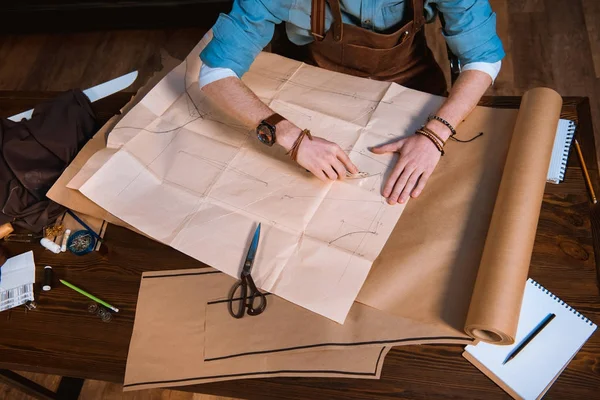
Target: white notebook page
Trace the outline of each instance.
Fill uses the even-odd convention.
[[[556,184],[560,183],[564,178],[570,148],[573,138],[575,129],[575,125],[574,121],[564,119],[560,119],[557,129],[549,169],[547,176],[547,181]]]
[[[595,324],[581,316],[574,310],[537,284],[529,278],[526,285],[520,316],[515,344],[508,346],[494,345],[482,342],[475,345],[466,346],[465,350],[480,362],[515,392],[524,399],[535,399],[545,391],[547,387],[563,369],[592,334],[596,328]],[[521,342],[525,336],[539,324],[549,313],[554,313],[556,317],[514,358],[503,366],[502,364],[509,352]]]

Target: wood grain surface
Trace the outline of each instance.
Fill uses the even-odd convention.
[[[201,263],[173,249],[127,230],[110,225],[106,233],[108,254],[95,253],[80,257],[68,253],[55,255],[36,245],[9,243],[8,251],[17,254],[32,249],[35,255],[37,283],[42,281],[43,266],[50,265],[54,268],[53,290],[43,293],[36,284],[37,309],[28,312],[22,307],[0,314],[0,368],[46,373],[122,383],[141,275],[145,271],[200,267]],[[262,379],[215,383],[180,388],[185,391],[252,399],[300,399],[315,398],[348,399],[380,398],[443,399],[453,398],[474,399],[504,399],[507,395],[461,356],[462,346],[410,346],[393,349],[386,359],[381,380],[369,381],[350,379]],[[539,222],[530,275],[567,302],[593,320],[600,321],[600,300],[596,278],[596,263],[589,212],[590,204],[577,159],[571,157],[565,182],[560,185],[548,184]],[[548,398],[592,398],[600,384],[600,335],[593,335],[548,393]],[[590,165],[595,165],[594,139],[584,118],[589,118],[589,105],[585,99],[566,98],[563,116],[582,121],[577,136],[584,147]],[[57,279],[65,279],[117,306],[121,310],[108,324],[87,312],[88,299],[61,285]],[[30,106],[49,97],[52,93],[24,93],[0,92],[0,109],[9,113],[15,109],[14,103]],[[117,112],[131,95],[120,93],[93,104],[97,113],[103,120]],[[483,98],[482,104],[498,107],[518,107],[519,97]],[[591,174],[597,182],[599,169],[592,166]]]

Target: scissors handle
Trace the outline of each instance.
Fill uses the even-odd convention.
[[[247,310],[248,315],[255,316],[261,314],[265,310],[267,301],[264,294],[257,290],[251,290],[251,294],[249,300],[247,304],[248,312]],[[253,306],[257,297],[260,301],[257,307]],[[250,286],[254,286],[253,284]]]
[[[267,303],[266,296],[258,290],[251,277],[245,275],[240,282],[239,280],[232,288],[228,303],[228,308],[231,315],[235,318],[242,318],[247,308],[247,315],[255,316],[260,314],[265,310]],[[233,303],[237,301],[239,306],[234,311]],[[241,286],[241,291],[239,295],[235,294]],[[256,300],[259,299],[259,303],[255,306]],[[250,288],[250,292],[248,295],[248,285]]]
[[[244,314],[245,308],[246,299],[247,291],[247,287],[243,281],[237,281],[232,288],[230,294],[228,304],[228,309],[231,315],[235,318],[242,318]],[[237,301],[238,305],[237,310],[233,310],[233,303]],[[241,292],[239,296],[240,297],[236,296],[236,292],[241,285]]]

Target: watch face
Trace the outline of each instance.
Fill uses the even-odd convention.
[[[263,124],[261,124],[257,129],[258,137],[260,141],[268,145],[272,145],[275,141],[273,131],[267,126]]]

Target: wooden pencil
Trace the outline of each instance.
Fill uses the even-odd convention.
[[[589,174],[588,170],[586,166],[580,146],[576,138],[575,141],[575,145],[582,168],[586,182],[586,184],[588,187],[591,197],[593,203],[596,204],[597,200],[593,187]]]

